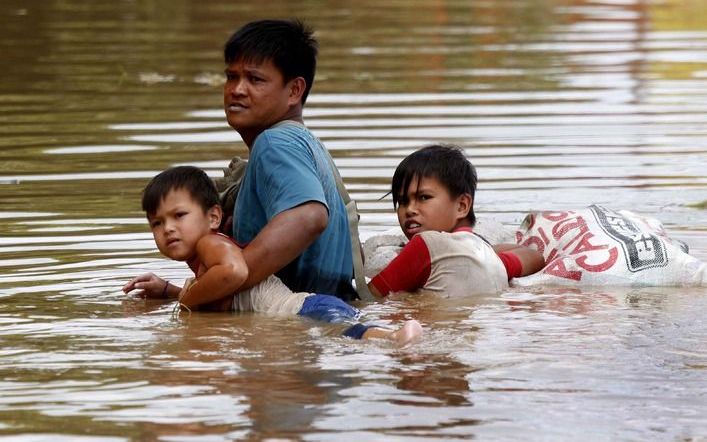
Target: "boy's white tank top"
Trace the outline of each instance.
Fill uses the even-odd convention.
[[[233,300],[233,311],[238,312],[255,312],[272,314],[277,315],[296,315],[302,308],[305,298],[312,295],[310,293],[296,292],[292,292],[280,279],[273,275],[266,279],[250,289],[235,294]]]
[[[427,246],[430,256],[431,272],[423,289],[429,291],[436,292],[448,297],[464,297],[476,294],[488,294],[499,293],[508,287],[508,277],[507,272],[502,262],[490,245],[477,235],[469,231],[456,231],[452,233],[432,231],[427,231],[419,234]]]

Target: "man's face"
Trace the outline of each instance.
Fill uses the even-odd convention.
[[[224,104],[227,121],[244,139],[248,144],[261,132],[274,124],[287,118],[292,106],[298,104],[299,98],[292,95],[291,90],[292,81],[285,83],[282,73],[275,66],[269,59],[258,64],[251,61],[237,60],[228,65],[225,70],[226,81],[224,87]]]

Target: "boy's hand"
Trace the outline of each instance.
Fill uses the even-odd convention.
[[[145,273],[147,274],[140,275],[132,279],[122,287],[123,292],[127,294],[134,290],[141,290],[137,295],[139,296],[149,298],[164,298],[168,296],[168,290],[169,283],[161,278],[158,277],[152,273]]]

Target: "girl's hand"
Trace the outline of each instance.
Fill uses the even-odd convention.
[[[152,273],[147,273],[138,276],[132,279],[122,287],[123,292],[127,294],[134,290],[141,290],[137,295],[139,296],[149,298],[167,298],[169,290],[169,283],[161,278],[160,278]]]

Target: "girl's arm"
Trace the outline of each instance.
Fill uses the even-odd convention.
[[[191,285],[186,285],[179,295],[180,303],[190,309],[205,304],[220,300],[236,293],[246,280],[248,276],[248,269],[240,248],[229,239],[219,235],[206,235],[197,244],[196,250],[202,266],[207,270],[200,273],[195,281]]]
[[[530,247],[513,244],[498,244],[493,246],[496,253],[511,253],[517,257],[521,264],[521,272],[519,277],[529,275],[537,272],[545,266],[545,261],[542,253]]]

